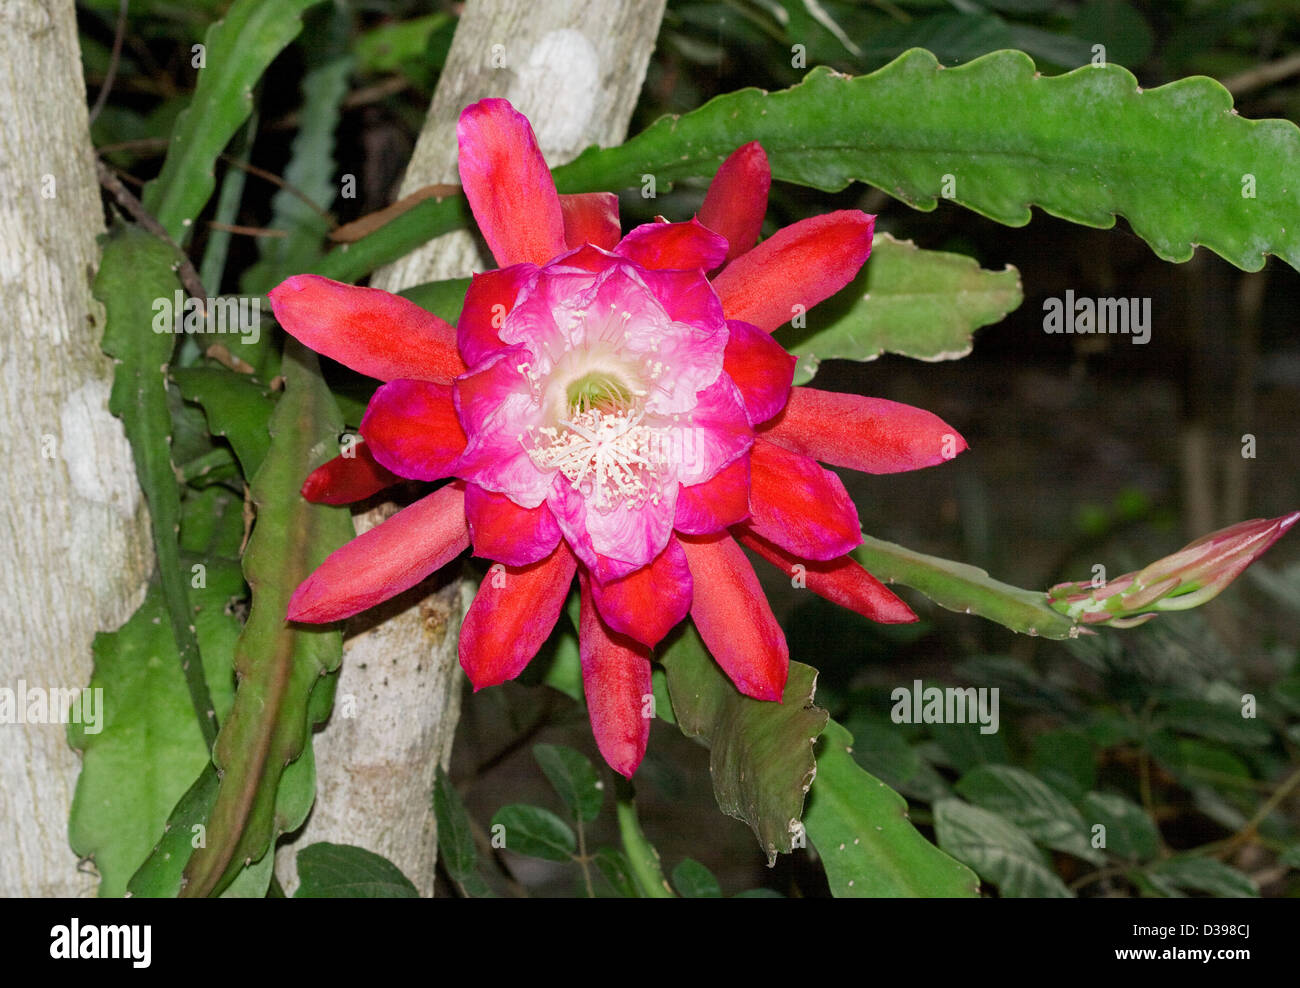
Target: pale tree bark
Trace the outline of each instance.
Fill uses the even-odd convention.
[[[435,766],[448,764],[463,682],[458,665],[456,629],[474,589],[459,582],[348,639],[338,691],[339,699],[356,698],[355,717],[342,717],[339,703],[330,724],[315,739],[318,774],[317,803],[297,846],[319,841],[357,844],[388,857],[410,877],[424,896],[433,893],[437,829],[430,805]],[[505,97],[530,118],[545,156],[552,165],[568,161],[589,144],[615,145],[624,139],[657,35],[666,0],[605,0],[597,5],[560,0],[473,0],[467,3],[401,189],[403,196],[432,183],[457,183],[455,123],[463,106],[487,96]],[[496,266],[469,233],[454,233],[437,239],[375,275],[371,284],[394,292],[424,281],[464,276]],[[378,511],[357,517],[358,532],[374,526],[392,511]]]
[[[75,689],[89,682],[93,633],[118,627],[139,603],[151,563],[146,512],[121,424],[106,410],[113,368],[99,348],[103,313],[91,298],[91,280],[99,258],[95,237],[103,229],[89,133],[73,0],[4,0],[0,5],[0,308],[7,322],[0,341],[0,485],[0,601],[0,689]],[[65,725],[0,723],[0,895],[67,896],[94,892],[94,875],[80,872],[66,837],[68,812],[80,762],[66,742]]]

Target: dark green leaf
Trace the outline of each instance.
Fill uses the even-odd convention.
[[[1252,878],[1214,858],[1191,855],[1183,855],[1164,860],[1145,870],[1145,876],[1158,890],[1171,897],[1180,897],[1183,891],[1200,892],[1219,897],[1248,898],[1259,898],[1259,888]]]
[[[556,745],[538,744],[533,747],[533,756],[574,817],[584,822],[590,822],[598,816],[603,800],[603,787],[595,769],[587,758],[573,749]]]
[[[296,856],[300,885],[294,894],[294,898],[418,898],[418,892],[412,882],[394,865],[382,856],[360,847],[320,842],[299,850]]]
[[[812,746],[828,720],[826,712],[813,705],[816,673],[811,667],[792,661],[782,704],[754,700],[739,693],[709,655],[693,626],[687,625],[660,657],[666,671],[672,706],[682,732],[710,747],[710,766],[716,800],[722,811],[751,825],[770,863],[779,851],[790,851],[807,790],[816,770]]]
[[[680,896],[687,898],[722,898],[721,888],[717,879],[707,867],[691,858],[685,858],[672,870],[672,882]]]
[[[985,880],[998,887],[1003,896],[1035,898],[1072,897],[1073,893],[1062,883],[1028,835],[1002,816],[955,799],[946,799],[934,804],[934,823],[939,846],[974,869]]]
[[[1148,860],[1156,855],[1159,843],[1158,830],[1141,806],[1126,798],[1113,793],[1088,792],[1082,801],[1080,811],[1089,830],[1099,824],[1105,827],[1105,851],[1121,859],[1129,861]]]
[[[492,818],[493,836],[500,834],[504,839],[504,848],[519,854],[555,861],[571,861],[576,851],[576,839],[572,830],[562,819],[545,809],[523,804],[512,804],[501,808]]]
[[[453,880],[463,882],[477,873],[478,858],[469,817],[463,802],[440,765],[436,773],[433,801],[438,831],[438,848],[444,866]]]
[[[1082,816],[1066,798],[1030,773],[1011,765],[982,765],[971,769],[956,784],[955,791],[977,806],[998,813],[1016,825],[1038,844],[1067,852],[1083,859],[1099,863],[1105,860],[1105,855],[1093,848]]]

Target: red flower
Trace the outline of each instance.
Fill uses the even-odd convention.
[[[399,296],[307,275],[292,277],[270,293],[280,325],[308,346],[384,383],[362,419],[363,455],[331,461],[308,478],[303,495],[332,503],[371,495],[396,477],[452,481],[334,553],[297,589],[289,609],[292,621],[329,622],[355,614],[414,585],[469,547],[506,568],[483,582],[460,631],[460,660],[476,689],[517,677],[550,634],[576,575],[581,586],[580,653],[591,721],[600,751],[614,769],[630,777],[643,756],[649,732],[642,698],[651,692],[651,651],[688,612],[716,660],[745,695],[780,701],[788,671],[787,644],[738,541],[790,574],[801,566],[808,589],[880,622],[915,621],[912,611],[847,554],[862,540],[857,512],[838,477],[816,461],[881,474],[938,464],[966,447],[959,435],[931,413],[898,403],[791,386],[795,361],[769,334],[846,285],[868,257],[874,217],[846,210],[794,223],[756,246],[771,180],[766,155],[756,142],[740,148],[723,163],[696,218],[679,224],[660,220],[620,235],[615,196],[603,193],[559,197],[528,122],[504,100],[488,99],[466,108],[459,123],[461,178],[475,217],[501,268],[475,276],[456,329]]]

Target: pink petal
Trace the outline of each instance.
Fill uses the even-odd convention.
[[[861,528],[856,508],[839,478],[809,458],[760,439],[755,442],[751,455],[750,527],[760,535],[798,557],[813,560],[829,560],[846,554],[861,543]]]
[[[518,368],[529,359],[524,347],[513,347],[490,358],[456,381],[454,397],[458,416],[468,438],[467,446],[456,468],[457,475],[492,491],[507,494],[523,507],[536,507],[544,500],[550,488],[554,471],[544,472],[536,467],[520,440],[527,435],[537,414],[527,380]]]
[[[785,405],[790,394],[796,360],[774,337],[755,326],[738,320],[728,320],[730,337],[725,351],[724,370],[740,389],[749,421],[754,425],[765,422],[778,414]]]
[[[605,626],[593,605],[588,581],[583,573],[579,578],[582,584],[580,622],[580,657],[591,726],[599,750],[609,765],[621,774],[630,778],[642,760],[648,742],[650,722],[645,714],[648,698],[653,696],[649,649],[634,640],[611,631]]]
[[[725,160],[712,181],[698,215],[699,222],[723,236],[729,244],[726,260],[730,261],[752,248],[758,240],[766,211],[772,173],[765,153],[759,142],[751,142],[740,147]]]
[[[445,322],[409,300],[378,289],[348,285],[318,276],[305,274],[290,277],[268,293],[276,320],[288,333],[313,350],[360,373],[383,381],[404,378],[446,383],[466,370],[455,347],[455,331]]]
[[[381,386],[371,398],[359,429],[376,461],[400,476],[418,480],[433,481],[450,475],[457,460],[465,448],[466,438],[456,413],[451,385],[411,380],[395,380]]]
[[[572,553],[564,545],[558,545],[549,557],[525,567],[493,566],[483,581],[462,624],[459,642],[460,662],[476,691],[515,678],[535,655],[550,634],[567,597],[576,568]]]
[[[851,209],[815,216],[787,226],[753,249],[733,260],[712,282],[728,318],[746,321],[770,332],[790,321],[796,312],[807,311],[848,284],[858,272],[870,252],[875,217]]]
[[[562,212],[565,238],[567,246],[574,249],[588,243],[610,251],[619,243],[621,235],[617,194],[605,192],[564,194],[559,196]]]
[[[473,275],[472,283],[467,292],[457,324],[457,342],[461,356],[470,367],[475,366],[505,346],[498,336],[506,317],[515,307],[522,291],[536,283],[539,268],[530,264],[523,264]]]
[[[781,700],[788,672],[789,656],[785,637],[771,610],[750,564],[737,544],[729,535],[708,538],[689,537],[681,540],[693,578],[694,592],[691,615],[709,651],[742,693],[760,700]]]
[[[677,477],[682,485],[693,485],[709,479],[746,453],[755,439],[739,391],[726,374],[721,374],[715,382],[697,395],[697,403],[686,423],[670,428],[671,443],[677,460]]]
[[[560,541],[561,533],[549,508],[545,504],[529,509],[520,507],[506,495],[485,490],[477,484],[468,484],[466,491],[465,508],[475,555],[513,566],[525,566],[548,556]]]
[[[697,219],[681,223],[650,223],[641,225],[630,231],[614,249],[615,253],[649,269],[710,270],[722,263],[727,253],[727,240],[702,225]]]
[[[805,587],[824,598],[880,623],[910,623],[919,620],[911,608],[849,555],[828,561],[805,560],[791,554],[758,535],[746,526],[739,526],[734,533],[741,543],[793,578],[798,577]]]
[[[309,623],[325,623],[349,617],[376,605],[412,587],[463,552],[470,543],[465,519],[463,486],[455,482],[432,493],[336,550],[294,591],[288,609],[288,620]]]
[[[364,441],[359,441],[352,446],[351,455],[341,455],[320,466],[308,476],[301,489],[302,496],[309,502],[335,505],[348,504],[367,499],[385,488],[401,482],[402,478],[377,463]]]
[[[763,438],[793,451],[835,465],[875,474],[913,470],[945,462],[967,448],[967,442],[951,427],[929,411],[893,401],[798,387],[792,389],[785,411],[762,431]]]
[[[529,122],[504,99],[489,98],[470,105],[461,113],[457,129],[459,148],[459,169],[464,189],[480,229],[499,265],[503,268],[523,261],[542,265],[566,249],[562,211],[554,183]]]
[[[678,540],[673,537],[661,554],[648,565],[640,568],[626,576],[606,583],[592,582],[591,589],[595,604],[606,624],[615,631],[628,636],[650,648],[654,647],[689,613],[692,594],[692,581],[685,554]]]
[[[710,480],[696,485],[683,486],[679,492],[676,508],[674,527],[683,534],[702,535],[718,532],[749,517],[749,489],[750,483],[749,456],[742,456],[724,468]]]

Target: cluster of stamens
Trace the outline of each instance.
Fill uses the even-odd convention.
[[[640,412],[575,407],[568,418],[560,420],[558,427],[541,427],[531,435],[534,442],[527,452],[539,469],[557,469],[597,508],[605,508],[621,502],[630,502],[634,507],[646,501],[657,504],[661,496],[655,479],[665,460],[661,431],[641,424],[644,415]]]

